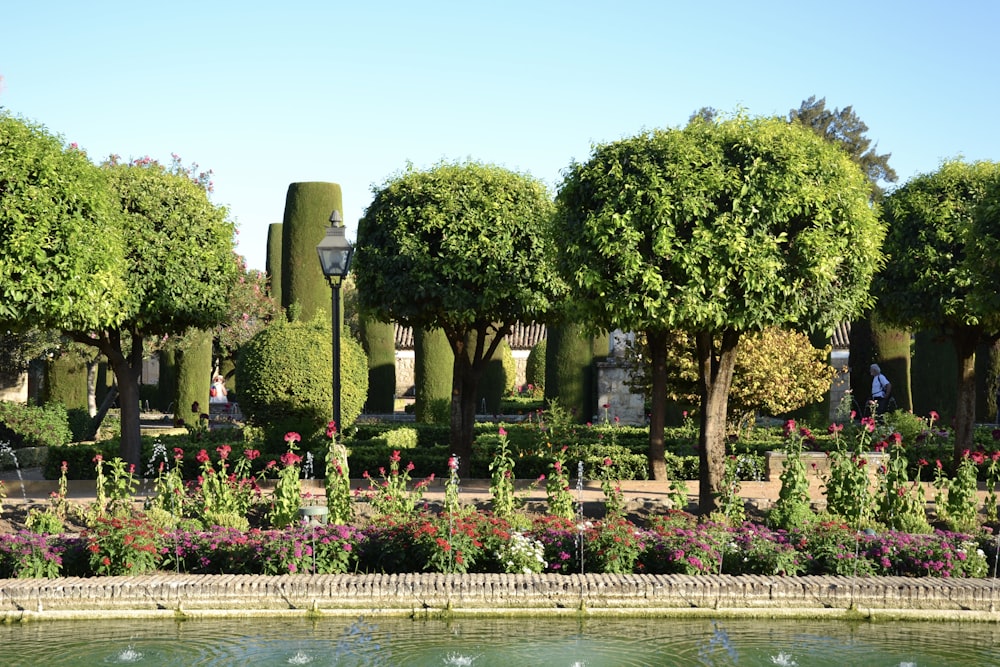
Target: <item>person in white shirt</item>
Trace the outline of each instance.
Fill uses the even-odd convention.
[[[878,364],[872,364],[870,367],[870,373],[872,377],[871,402],[875,404],[875,415],[885,414],[891,392],[892,386],[888,379],[882,373]]]
[[[213,379],[213,383],[210,390],[210,403],[215,404],[224,404],[228,403],[228,393],[224,383],[224,378],[220,375],[216,375]]]

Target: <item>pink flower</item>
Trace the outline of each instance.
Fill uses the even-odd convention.
[[[247,459],[251,461],[257,459],[260,455],[260,451],[256,449],[246,449],[244,453]]]
[[[502,427],[500,427],[498,431],[499,436],[503,437],[507,435],[507,431]]]
[[[604,466],[610,467],[612,465],[612,461],[610,457],[606,457],[603,462]]]
[[[284,441],[289,443],[296,442],[301,442],[301,436],[296,432],[287,432],[284,437]]]
[[[209,462],[210,458],[205,449],[201,449],[197,455],[196,458],[197,461],[203,464]]]
[[[280,457],[281,463],[286,467],[290,467],[296,465],[302,461],[302,457],[291,451],[288,451]]]
[[[216,450],[221,460],[226,460],[231,452],[231,446],[227,445],[220,445]]]

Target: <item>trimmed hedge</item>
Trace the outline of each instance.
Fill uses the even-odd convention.
[[[330,322],[317,318],[310,322],[288,322],[280,318],[257,334],[241,348],[236,369],[237,382],[240,388],[240,407],[250,422],[265,429],[267,440],[280,439],[285,432],[296,431],[305,439],[323,430],[330,419],[332,400],[332,351]],[[368,382],[367,360],[360,344],[348,335],[341,334],[341,432],[345,432],[360,414],[367,394]]]
[[[0,401],[0,442],[6,442],[14,449],[25,447],[40,447],[64,445],[72,440],[72,432],[69,425],[67,408],[62,403],[48,403],[43,406],[28,405],[7,401]]]

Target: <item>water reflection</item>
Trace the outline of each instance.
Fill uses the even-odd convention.
[[[44,622],[0,627],[0,664],[36,667],[109,664],[210,666],[250,665],[429,666],[519,667],[524,665],[610,667],[671,665],[812,667],[817,666],[874,665],[926,667],[1000,664],[1000,629],[993,624],[923,623],[852,623],[836,621],[625,619],[540,618],[421,620],[374,618],[303,619],[253,618],[217,620]]]

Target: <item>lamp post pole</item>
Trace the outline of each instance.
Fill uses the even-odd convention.
[[[341,377],[340,368],[341,348],[340,331],[342,327],[340,309],[340,294],[342,279],[327,276],[332,289],[332,315],[333,319],[332,346],[332,387],[333,391],[332,412],[332,419],[339,433],[341,429]]]
[[[340,293],[343,282],[348,274],[354,250],[353,246],[346,238],[343,220],[339,211],[334,209],[329,220],[331,224],[327,227],[325,236],[317,247],[322,270],[332,289],[332,418],[338,432],[342,432],[341,415],[341,383],[340,366],[341,348],[340,331],[342,327],[341,320]]]

